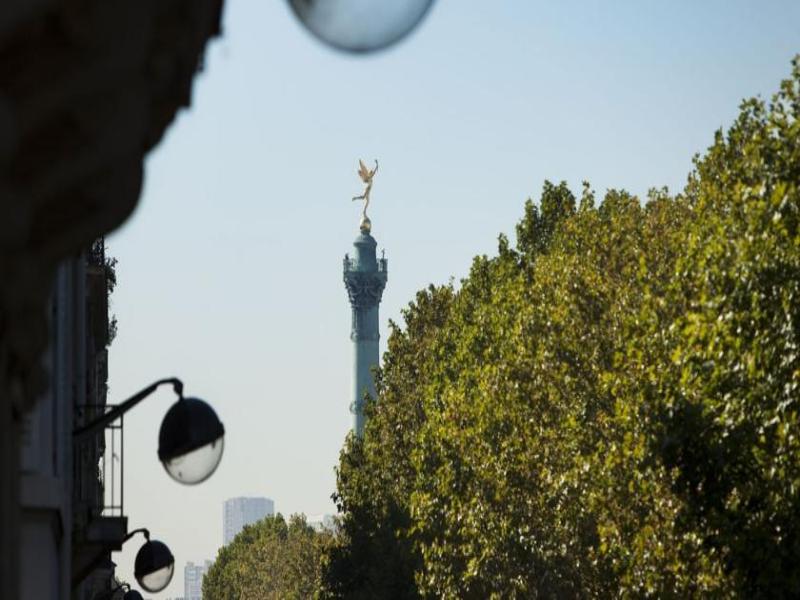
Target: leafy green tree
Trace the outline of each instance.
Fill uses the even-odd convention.
[[[333,496],[342,515],[340,531],[325,560],[323,598],[416,598],[418,594],[413,575],[421,566],[419,553],[413,549],[408,533],[410,522],[408,499],[415,475],[410,459],[410,450],[423,419],[423,389],[429,379],[426,368],[437,363],[437,357],[431,353],[430,344],[447,315],[453,296],[452,286],[438,288],[432,287],[417,294],[416,301],[404,312],[405,330],[392,323],[384,367],[377,380],[381,398],[379,411],[373,402],[366,406],[370,433],[363,442],[351,436],[345,444],[337,473],[337,493]]]
[[[659,400],[652,447],[665,465],[678,471],[675,488],[683,502],[679,515],[683,528],[696,534],[718,555],[724,572],[739,593],[749,597],[797,597],[800,593],[800,443],[797,433],[800,398],[800,171],[800,59],[794,59],[792,78],[785,81],[769,105],[760,100],[745,101],[738,119],[724,137],[720,132],[706,155],[698,160],[685,194],[695,216],[666,301],[681,309],[669,328],[669,370],[658,383]]]
[[[440,330],[448,319],[455,294],[452,286],[431,287],[420,294],[404,313],[406,326],[404,330],[393,323],[383,370],[377,381],[381,403],[369,406],[369,431],[363,442],[350,438],[343,451],[339,469],[336,500],[343,515],[341,533],[326,565],[325,591],[331,597],[364,598],[387,597],[417,597],[419,593],[414,575],[420,568],[421,555],[410,534],[409,498],[416,475],[411,459],[411,450],[416,444],[419,429],[426,419],[425,397],[438,394],[448,377],[457,373],[453,356],[456,346],[451,346]],[[544,191],[546,209],[542,215],[531,203],[521,227],[532,233],[545,227],[553,227],[556,213],[574,210],[574,198],[563,183],[557,187],[547,184]],[[523,258],[529,258],[538,246],[532,246],[529,252],[519,255],[508,250],[506,243],[502,260],[477,259],[472,272],[488,274],[496,268],[511,269],[519,275]],[[465,300],[479,304],[482,286],[476,284],[471,287],[475,294]]]
[[[441,598],[720,597],[787,598],[800,596],[800,231],[800,59],[794,59],[792,74],[771,102],[747,101],[727,135],[719,131],[678,197],[653,189],[645,203],[623,191],[609,190],[598,206],[588,184],[578,201],[564,184],[545,183],[539,203],[527,202],[514,247],[501,235],[497,257],[477,257],[462,284],[421,291],[405,313],[406,328],[393,327],[363,441],[349,439],[342,453],[335,497],[342,513],[342,532],[324,555],[322,594],[326,598]]]
[[[313,597],[319,585],[321,557],[332,536],[327,533],[317,533],[307,524],[304,515],[293,515],[287,524],[281,515],[277,514],[244,528],[231,543],[220,549],[216,560],[205,576],[203,582],[203,597],[212,600],[304,600]]]
[[[590,468],[592,457],[604,446],[607,434],[605,426],[616,405],[604,383],[625,340],[624,323],[642,295],[640,277],[652,221],[661,215],[623,192],[609,192],[598,209],[587,187],[578,209],[563,210],[546,248],[539,247],[533,259],[508,260],[525,253],[526,246],[518,243],[516,252],[503,249],[495,262],[477,261],[456,300],[447,331],[456,350],[451,356],[449,368],[458,371],[438,397],[429,399],[437,410],[430,410],[412,454],[418,473],[411,501],[416,538],[424,559],[418,578],[421,590],[434,597],[570,597],[609,594],[619,586],[611,560],[600,552],[597,517],[589,501],[596,472]]]

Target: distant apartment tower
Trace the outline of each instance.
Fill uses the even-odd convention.
[[[312,515],[307,517],[307,524],[316,531],[319,532],[327,531],[332,532],[336,531],[337,524],[334,515],[330,514],[323,514],[319,515]]]
[[[212,562],[207,559],[203,565],[196,565],[192,562],[187,562],[184,569],[184,600],[202,600],[202,589],[203,577],[211,566]]]
[[[224,536],[223,544],[228,545],[246,525],[252,524],[274,513],[274,503],[272,499],[261,497],[240,497],[230,499],[224,502],[223,526]]]

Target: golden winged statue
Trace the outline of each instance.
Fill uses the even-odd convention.
[[[369,205],[371,191],[373,179],[378,169],[378,162],[375,158],[375,168],[370,171],[363,162],[363,161],[359,159],[359,167],[358,174],[366,186],[363,194],[352,198],[353,201],[360,200],[365,200],[365,202],[362,213],[362,222],[368,222],[369,220],[366,213]]]

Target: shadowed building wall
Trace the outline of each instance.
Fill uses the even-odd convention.
[[[172,0],[168,2],[112,0],[0,0],[0,290],[0,566],[0,599],[9,600],[79,597],[75,576],[83,571],[75,557],[85,556],[79,538],[71,538],[73,505],[72,452],[72,404],[87,402],[83,373],[71,384],[72,364],[52,364],[53,353],[78,341],[77,334],[59,334],[60,318],[50,319],[52,296],[78,291],[79,274],[59,265],[74,258],[96,239],[124,222],[136,206],[142,184],[144,156],[156,145],[179,109],[190,103],[193,77],[202,66],[206,42],[220,33],[223,0]]]

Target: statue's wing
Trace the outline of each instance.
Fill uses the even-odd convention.
[[[364,165],[363,161],[359,159],[359,168],[358,173],[364,183],[368,183],[369,181],[370,172],[368,168]]]

